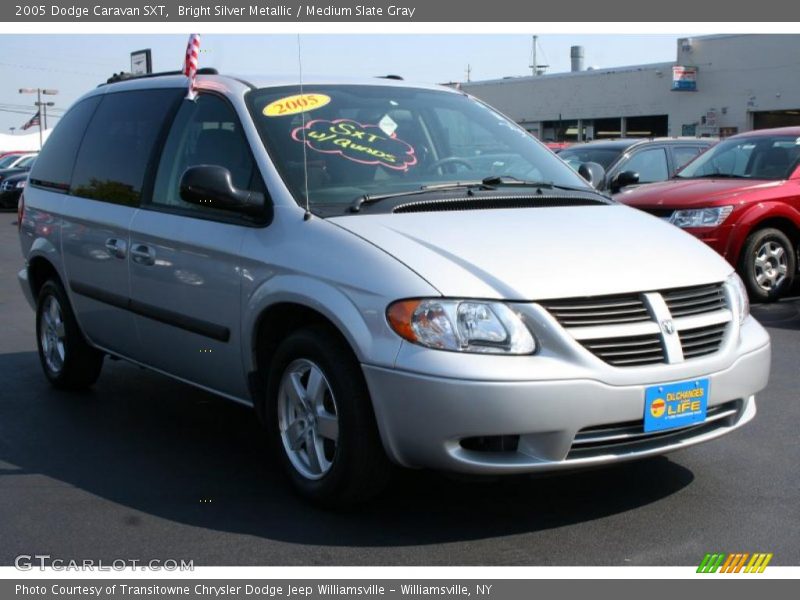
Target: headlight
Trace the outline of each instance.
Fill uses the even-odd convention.
[[[722,206],[711,208],[677,210],[673,213],[670,219],[671,223],[681,228],[700,227],[713,227],[721,225],[733,210],[733,206]]]
[[[27,180],[22,180],[18,182],[17,183],[15,186],[17,189],[21,189],[25,187],[26,183]]]
[[[749,315],[750,307],[747,289],[738,274],[734,273],[727,279],[727,283],[732,292],[733,299],[735,304],[734,308],[738,314],[740,325],[744,322],[745,318]]]
[[[534,338],[518,314],[505,303],[465,300],[423,299],[401,300],[390,305],[387,310],[387,320],[394,331],[406,340],[431,348],[462,352],[518,355],[531,354],[536,348]]]

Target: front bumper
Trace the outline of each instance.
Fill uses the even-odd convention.
[[[522,381],[493,381],[434,376],[367,365],[363,367],[386,451],[395,462],[408,467],[424,467],[474,474],[522,473],[578,468],[662,454],[721,436],[743,425],[756,415],[754,394],[766,386],[770,364],[770,344],[766,342],[732,360],[728,367],[711,372],[689,372],[703,367],[701,362],[694,368],[687,361],[682,378],[669,376],[663,382],[702,377],[709,378],[708,412],[727,410],[727,417],[697,427],[674,430],[667,435],[641,435],[632,443],[612,443],[576,451],[576,434],[582,430],[608,429],[620,425],[633,426],[643,419],[645,388],[653,384],[615,385],[587,378]],[[513,437],[518,441],[512,450],[476,450],[467,441],[476,438],[491,438],[496,436]]]

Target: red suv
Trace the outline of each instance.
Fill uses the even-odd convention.
[[[774,301],[790,289],[796,273],[800,232],[800,127],[755,131],[731,137],[721,142],[688,164],[670,180],[641,187],[621,196],[620,201],[666,220],[686,230],[708,244],[736,267],[748,288],[752,300],[759,301]]]

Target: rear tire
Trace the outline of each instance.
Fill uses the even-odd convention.
[[[41,365],[47,378],[53,386],[60,389],[75,390],[85,389],[95,383],[99,376],[103,361],[103,354],[87,343],[78,325],[63,287],[57,280],[49,279],[42,287],[38,295],[36,319],[37,346]]]
[[[359,364],[348,345],[326,326],[313,326],[296,331],[281,342],[276,351],[268,372],[264,413],[271,441],[294,488],[304,497],[316,503],[331,507],[344,507],[363,502],[377,495],[388,483],[394,468],[385,455],[377,428],[367,387]]]
[[[794,245],[788,237],[780,230],[773,228],[765,228],[752,233],[747,239],[740,261],[740,272],[753,302],[772,302],[777,300],[791,288],[794,279],[796,267],[796,257]]]

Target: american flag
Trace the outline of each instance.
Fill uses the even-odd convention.
[[[38,112],[21,127],[22,130],[26,130],[32,127],[40,126],[41,120],[40,112],[36,111]]]
[[[195,82],[199,59],[200,45],[200,38],[199,34],[191,34],[189,38],[186,50],[184,63],[183,72],[189,79],[189,88],[187,96],[188,99],[194,99],[196,95],[195,86]]]

